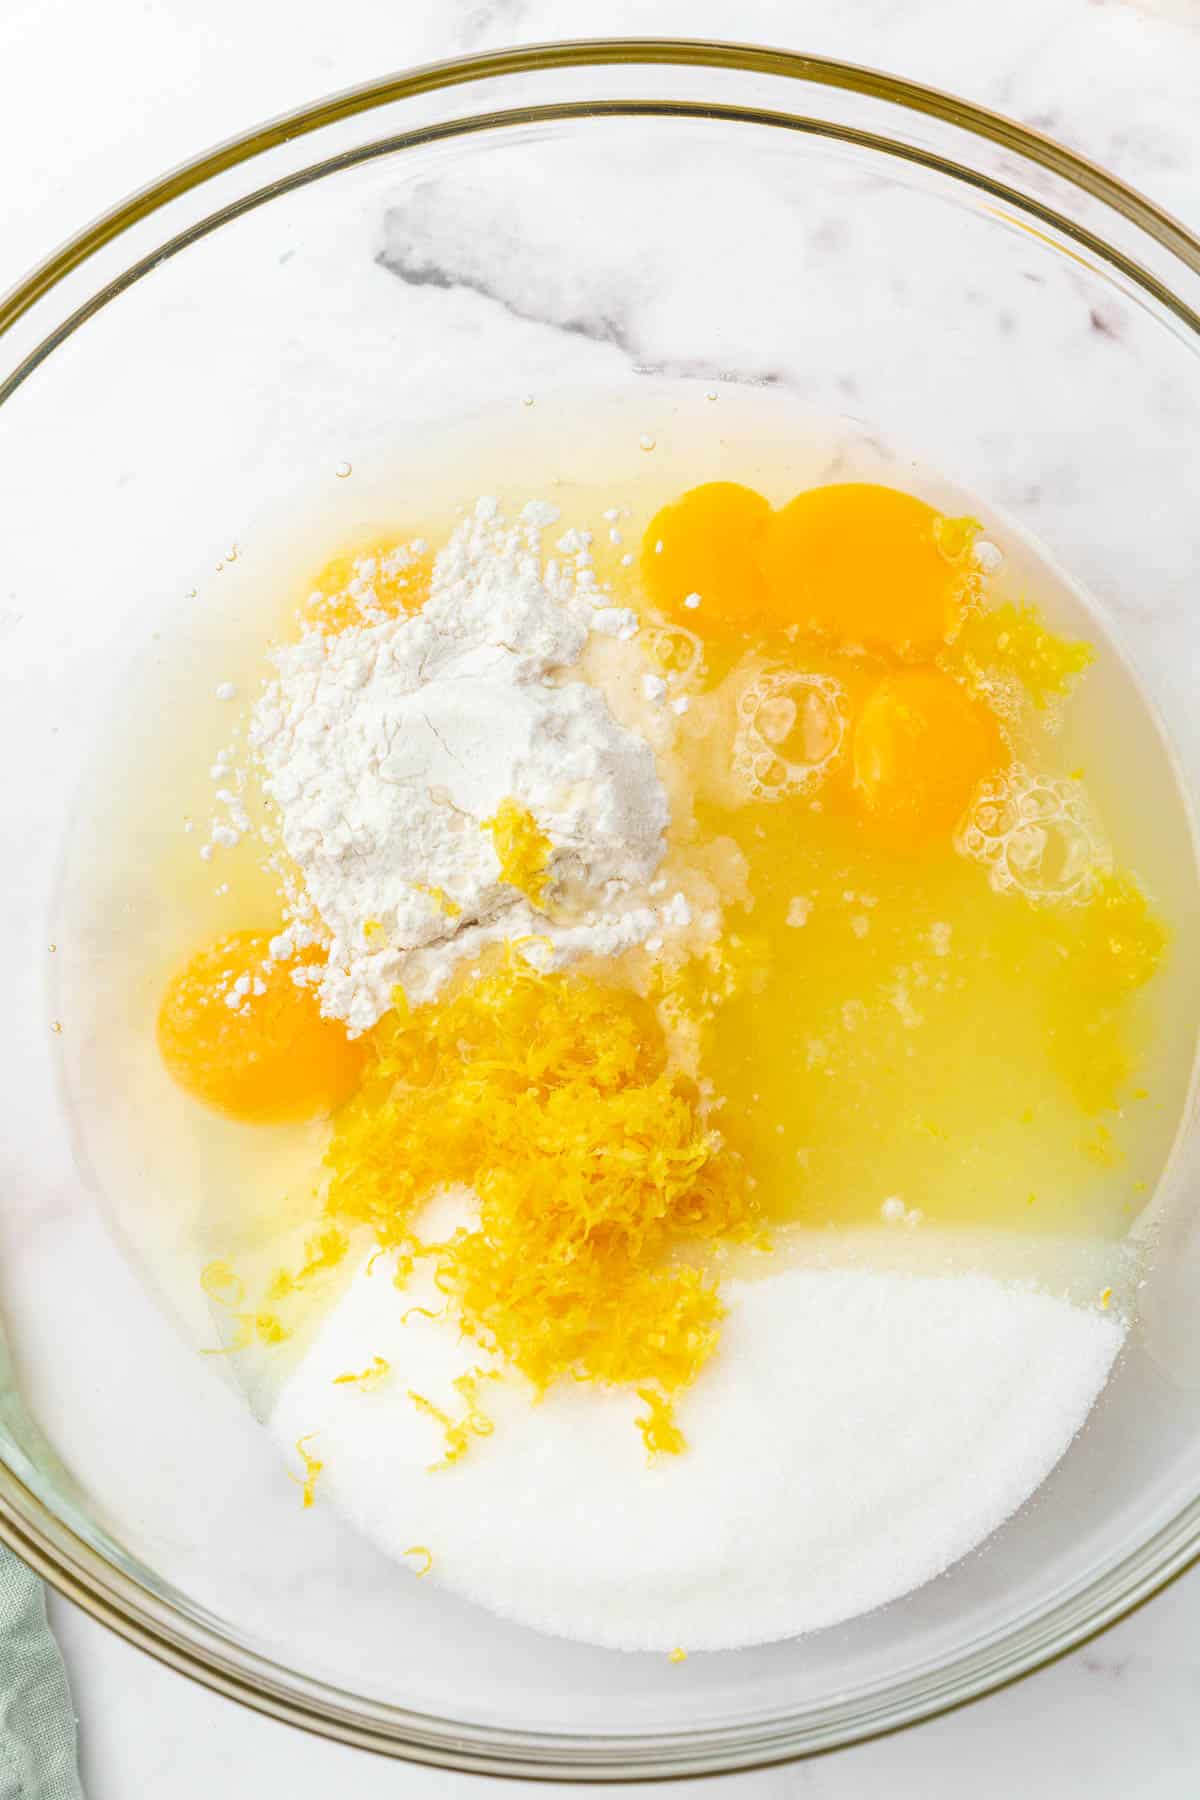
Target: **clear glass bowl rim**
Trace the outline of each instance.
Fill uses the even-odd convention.
[[[178,1671],[267,1715],[357,1747],[466,1772],[560,1780],[665,1779],[747,1769],[848,1745],[949,1711],[1042,1667],[1123,1619],[1200,1559],[1200,1494],[1134,1552],[1077,1591],[967,1650],[942,1667],[817,1710],[696,1731],[592,1737],[479,1727],[363,1700],[287,1669],[184,1614],[100,1554],[55,1516],[12,1467],[0,1462],[0,1538],[62,1594],[119,1635]],[[1055,140],[954,95],[883,72],[831,59],[747,44],[682,39],[612,38],[538,44],[425,64],[322,98],[219,144],[136,191],[80,230],[0,298],[0,352],[7,333],[105,247],[191,190],[290,141],[396,102],[505,76],[636,64],[688,67],[786,78],[801,102],[807,89],[835,88],[929,118],[1012,152],[1116,213],[1167,252],[1187,288],[1200,272],[1200,239],[1148,198]],[[718,104],[709,115],[794,124],[920,162],[1019,203],[1101,256],[1175,317],[1200,348],[1200,316],[1179,288],[1025,192],[1015,197],[978,171],[889,137],[788,111],[765,114]],[[37,341],[0,383],[0,404],[77,328],[153,263],[182,248],[214,223],[208,218],[107,282]],[[571,101],[545,109],[521,106],[454,119],[454,134],[596,112],[595,102]],[[617,102],[598,110],[644,112],[647,102]],[[662,102],[653,110],[696,111],[696,105]],[[237,210],[270,196],[275,189],[253,194]]]

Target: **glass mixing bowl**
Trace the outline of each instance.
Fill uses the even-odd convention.
[[[547,46],[441,64],[323,101],[177,169],[82,232],[0,304],[0,684],[4,1133],[0,1164],[0,1297],[7,1334],[0,1413],[0,1533],[59,1589],[175,1667],[280,1718],[377,1750],[483,1772],[585,1778],[673,1775],[747,1766],[844,1743],[936,1713],[1033,1668],[1123,1614],[1186,1565],[1200,1546],[1200,1241],[1187,1208],[1198,1147],[1184,1132],[1169,1175],[1162,1253],[1143,1294],[1142,1324],[1088,1427],[1043,1490],[987,1546],[915,1595],[802,1641],[669,1663],[538,1638],[411,1580],[319,1510],[303,1514],[270,1446],[217,1366],[185,1345],[140,1280],[74,1150],[57,1061],[105,1053],[72,1037],[72,993],[54,989],[51,923],[72,802],[96,744],[119,730],[132,664],[223,592],[216,568],[236,541],[242,580],[270,579],[256,527],[326,479],[334,522],[356,475],[399,455],[419,488],[424,447],[476,409],[511,418],[511,456],[532,413],[569,437],[588,425],[570,394],[620,395],[662,444],[688,437],[707,392],[776,391],[784,408],[853,419],[1010,512],[1089,589],[1162,715],[1186,792],[1200,789],[1195,459],[1200,440],[1200,243],[1144,200],[1049,141],[944,95],[856,67],[738,46],[633,41]],[[170,721],[141,748],[146,781],[169,760]],[[298,538],[311,529],[307,499],[290,514]]]

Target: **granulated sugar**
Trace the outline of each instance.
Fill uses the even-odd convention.
[[[269,1426],[289,1452],[301,1436],[323,1464],[315,1503],[334,1506],[390,1555],[426,1545],[433,1559],[428,1577],[510,1619],[553,1633],[625,1650],[718,1649],[769,1641],[832,1625],[915,1589],[980,1543],[1035,1491],[1073,1439],[1109,1373],[1125,1331],[1118,1319],[991,1276],[796,1269],[729,1284],[721,1349],[677,1408],[690,1448],[648,1464],[632,1419],[639,1405],[631,1393],[560,1385],[538,1406],[513,1378],[483,1384],[479,1402],[496,1427],[453,1466],[428,1471],[445,1454],[444,1428],[410,1398],[418,1393],[458,1420],[465,1407],[452,1381],[482,1362],[452,1324],[407,1310],[441,1303],[420,1275],[400,1294],[384,1258],[358,1273],[279,1399]],[[334,1384],[337,1376],[368,1367],[381,1355],[391,1371],[379,1385]]]

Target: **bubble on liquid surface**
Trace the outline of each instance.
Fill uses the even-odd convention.
[[[956,849],[986,867],[990,884],[996,893],[1018,892],[1033,903],[1082,901],[1088,896],[1097,878],[1111,868],[1111,854],[1097,827],[1080,783],[1036,774],[1016,763],[1007,771],[981,784],[955,837]]]
[[[845,739],[847,718],[844,689],[832,677],[779,670],[762,673],[741,692],[737,704],[738,720],[733,759],[734,774],[755,798],[773,799],[817,786],[841,753]]]
[[[703,659],[703,644],[699,636],[683,626],[653,626],[646,640],[650,653],[664,674],[677,683],[685,681],[700,672]]]

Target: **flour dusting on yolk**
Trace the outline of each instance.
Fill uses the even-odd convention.
[[[759,557],[771,510],[762,495],[735,483],[717,482],[695,487],[655,515],[643,537],[640,572],[647,598],[668,618],[686,626],[694,626],[699,615],[728,629],[746,630],[763,628],[765,595]]]
[[[355,626],[372,625],[404,613],[418,612],[428,597],[434,558],[423,538],[404,541],[393,537],[376,539],[334,556],[319,572],[301,614],[307,624],[317,624],[330,635]]]
[[[267,933],[233,932],[198,951],[168,985],[157,1019],[158,1048],[168,1072],[194,1098],[236,1119],[259,1123],[288,1122],[331,1113],[357,1087],[367,1054],[363,1046],[348,1039],[344,1025],[321,1017],[313,989],[292,979],[294,971],[317,959],[314,951],[288,963],[271,960]]]

